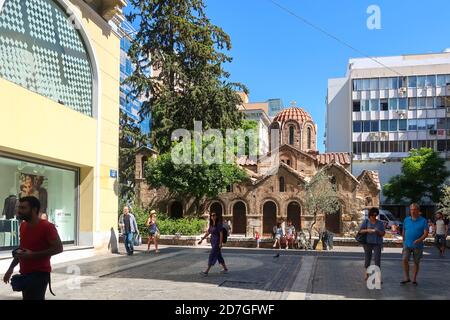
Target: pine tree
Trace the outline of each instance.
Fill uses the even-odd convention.
[[[213,25],[205,13],[205,5],[203,0],[131,0],[134,10],[127,16],[130,21],[139,23],[139,28],[133,39],[129,52],[132,62],[136,67],[132,75],[124,81],[134,89],[130,92],[133,97],[146,97],[141,113],[143,116],[152,115],[151,143],[162,154],[169,151],[171,146],[171,133],[176,129],[182,128],[190,130],[194,129],[194,120],[203,121],[203,129],[215,128],[223,130],[227,128],[234,129],[241,125],[242,115],[237,108],[242,102],[236,91],[248,91],[243,85],[226,81],[230,75],[223,68],[223,64],[233,60],[223,52],[231,49],[230,37],[218,26]]]
[[[142,134],[138,125],[124,112],[120,109],[119,134],[119,199],[121,204],[120,207],[129,203],[134,202],[135,194],[135,162],[136,152],[139,147],[147,144],[148,138],[147,136]]]

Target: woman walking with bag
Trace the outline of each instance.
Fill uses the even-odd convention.
[[[359,233],[364,235],[366,235],[365,244],[363,244],[365,255],[365,280],[367,280],[369,275],[368,276],[367,270],[371,263],[372,258],[372,254],[374,255],[375,265],[381,268],[381,254],[383,242],[383,238],[385,234],[385,230],[383,222],[377,219],[379,212],[379,208],[371,208],[368,213],[368,218],[361,225]]]
[[[212,266],[218,261],[223,267],[222,273],[228,273],[228,269],[223,258],[221,250],[223,242],[224,233],[224,229],[221,215],[211,212],[210,215],[209,228],[207,232],[198,243],[200,245],[204,239],[211,235],[211,243],[212,249],[209,256],[208,262],[208,266],[206,270],[201,272],[200,275],[207,276]]]
[[[155,253],[159,253],[157,240],[159,231],[156,221],[156,211],[152,210],[148,219],[146,223],[146,225],[148,228],[148,246],[147,253],[149,253],[152,240],[153,240],[155,247]]]

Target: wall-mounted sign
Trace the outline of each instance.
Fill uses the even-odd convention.
[[[117,178],[117,170],[115,170],[111,169],[110,172],[110,177],[113,178]]]

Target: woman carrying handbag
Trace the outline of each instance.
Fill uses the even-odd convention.
[[[385,230],[383,222],[377,219],[379,212],[379,208],[371,208],[368,213],[368,218],[362,224],[359,232],[356,238],[359,242],[363,244],[365,255],[365,280],[367,280],[369,276],[367,270],[371,263],[372,255],[374,255],[375,265],[381,268],[381,254],[383,243],[383,238],[385,234]]]

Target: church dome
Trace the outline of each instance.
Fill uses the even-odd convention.
[[[287,121],[290,120],[294,120],[300,123],[303,123],[307,121],[313,121],[311,115],[303,109],[298,107],[290,107],[280,112],[275,116],[274,121],[274,122],[278,122],[282,123]]]

